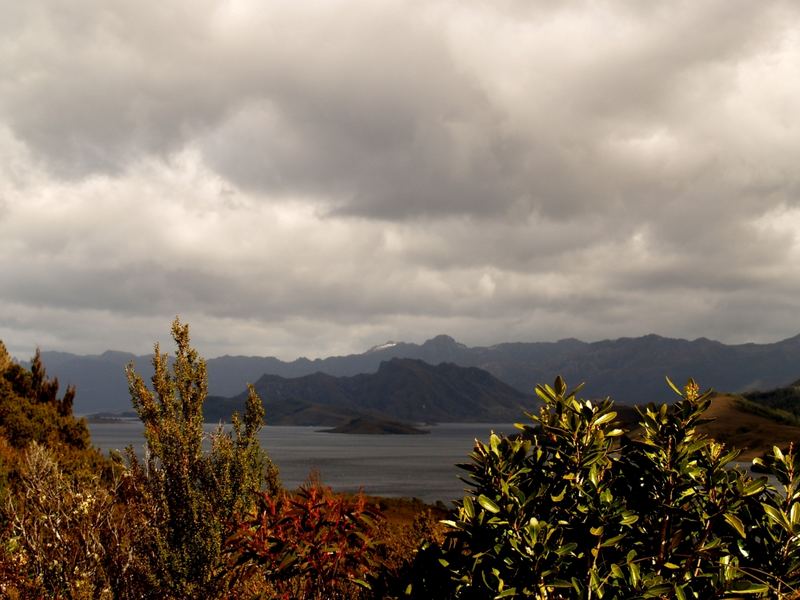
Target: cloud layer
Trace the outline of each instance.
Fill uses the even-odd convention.
[[[800,14],[793,4],[709,1],[652,6],[634,2],[460,2],[451,1],[323,2],[173,1],[150,5],[82,0],[65,4],[0,1],[0,320],[0,339],[24,357],[36,346],[85,352],[114,348],[145,352],[177,312],[190,322],[204,354],[241,353],[314,356],[353,351],[392,338],[418,341],[444,331],[470,344],[577,337],[591,339],[648,333],[738,341],[779,339],[800,332],[800,179],[795,162],[800,153]]]

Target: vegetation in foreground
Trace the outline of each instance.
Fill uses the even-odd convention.
[[[611,401],[585,402],[560,379],[536,389],[544,404],[516,436],[497,436],[477,445],[463,468],[469,491],[443,521],[423,509],[411,525],[392,522],[368,498],[337,495],[313,477],[295,494],[282,490],[275,468],[256,442],[264,411],[254,390],[231,431],[216,430],[207,451],[203,449],[202,406],[206,396],[205,364],[190,346],[188,327],[175,320],[172,331],[178,349],[172,370],[156,346],[152,391],[131,368],[129,382],[133,405],[145,426],[148,453],[142,462],[132,452],[106,459],[91,447],[86,426],[70,414],[74,389],[58,397],[58,382],[48,379],[37,355],[29,371],[12,362],[0,344],[0,595],[11,598],[444,598],[460,599],[495,598],[795,598],[800,587],[800,459],[791,447],[755,461],[778,481],[777,487],[731,466],[739,453],[700,432],[712,399],[690,380],[674,404],[640,407],[636,437],[621,424]]]

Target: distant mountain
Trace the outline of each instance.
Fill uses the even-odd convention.
[[[264,375],[253,385],[265,404],[268,424],[283,424],[341,425],[350,421],[357,415],[364,415],[383,420],[413,422],[505,422],[519,419],[525,409],[530,410],[534,403],[533,397],[522,393],[480,369],[460,367],[448,362],[433,366],[420,360],[395,358],[381,363],[376,373],[339,377],[320,373],[289,379],[274,375]],[[208,398],[205,411],[206,421],[229,420],[232,410],[242,410],[248,393],[244,392],[233,398]]]
[[[62,385],[71,384],[75,385],[77,390],[74,407],[75,415],[97,412],[119,412],[132,410],[124,371],[125,365],[132,361],[136,361],[137,367],[145,366],[148,382],[153,373],[148,358],[135,356],[129,353],[108,351],[98,355],[82,356],[68,353],[45,351],[41,353],[43,363],[50,377],[57,377]],[[28,367],[27,363],[22,365]]]
[[[690,341],[650,335],[589,343],[570,338],[556,342],[504,343],[487,347],[469,347],[441,334],[421,344],[388,342],[362,353],[311,360],[303,357],[288,363],[272,357],[225,356],[208,360],[209,390],[214,395],[231,396],[239,392],[246,382],[256,381],[264,374],[293,378],[319,373],[335,376],[351,376],[376,372],[382,362],[395,358],[418,359],[434,365],[444,362],[482,369],[521,391],[531,391],[537,383],[551,382],[556,374],[562,374],[570,384],[586,381],[585,395],[595,397],[610,395],[621,403],[644,403],[672,398],[662,379],[667,375],[677,382],[693,377],[702,385],[733,393],[784,386],[800,374],[800,336],[769,344],[727,345],[703,338]],[[78,391],[75,403],[76,413],[126,410],[131,408],[122,366],[132,359],[147,379],[151,373],[150,358],[117,352],[86,356],[44,351],[42,356],[49,373],[58,376],[62,384],[76,384]]]

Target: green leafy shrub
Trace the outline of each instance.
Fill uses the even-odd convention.
[[[27,369],[12,361],[4,345],[0,341],[0,437],[4,438],[8,446],[22,451],[32,442],[50,447],[57,451],[59,463],[71,473],[83,467],[90,469],[99,468],[103,462],[99,453],[92,449],[88,429],[84,419],[76,419],[71,412],[76,388],[68,386],[63,396],[59,397],[59,382],[57,378],[48,379],[38,348],[31,362],[31,368]]]
[[[84,419],[76,419],[71,412],[75,391],[73,387],[68,387],[63,396],[59,397],[59,380],[48,378],[38,350],[32,360],[30,369],[26,369],[12,360],[4,345],[0,341],[0,526],[7,521],[5,502],[18,488],[27,450],[33,443],[50,449],[59,468],[69,476],[90,481],[99,474],[108,475],[108,463],[97,450],[91,446],[88,429]]]
[[[261,427],[264,413],[261,401],[251,387],[243,421],[234,416],[232,431],[224,431],[221,425],[210,437],[210,452],[203,451],[204,436],[202,406],[207,394],[206,364],[190,345],[189,328],[176,319],[171,329],[177,349],[171,375],[167,358],[155,345],[153,387],[152,392],[129,365],[127,372],[133,404],[144,426],[147,449],[144,465],[139,461],[132,449],[128,449],[131,480],[127,501],[140,507],[153,525],[148,536],[140,540],[137,550],[152,566],[154,597],[214,597],[222,565],[222,546],[232,527],[250,507],[255,494],[265,486],[269,494],[278,489],[277,471],[259,445],[257,434]]]
[[[612,401],[583,401],[557,377],[554,386],[537,386],[543,405],[515,438],[492,434],[487,444],[478,442],[465,469],[470,490],[447,525],[452,529],[442,547],[429,547],[412,579],[406,595],[423,598],[425,593],[443,598],[673,598],[792,597],[800,583],[800,459],[791,452],[785,455],[778,450],[763,466],[780,480],[781,492],[769,485],[766,478],[754,479],[732,465],[738,453],[700,434],[698,428],[711,401],[710,391],[702,394],[692,380],[682,392],[670,384],[680,397],[674,404],[638,408],[640,429],[635,437],[617,425]]]

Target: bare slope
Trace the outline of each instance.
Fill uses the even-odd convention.
[[[784,448],[792,442],[796,443],[800,442],[800,427],[780,422],[782,420],[778,415],[754,414],[749,408],[747,404],[742,402],[740,397],[733,395],[719,395],[713,399],[706,416],[714,420],[700,428],[711,437],[742,450],[741,459],[749,460],[770,450],[774,445]]]
[[[700,426],[699,430],[710,437],[742,451],[738,459],[750,460],[767,452],[775,445],[785,449],[791,442],[800,443],[800,427],[795,419],[790,415],[755,404],[738,395],[728,394],[719,394],[713,397],[710,407],[704,416],[712,421]],[[623,422],[632,428],[635,437],[638,416],[632,408],[620,406],[617,410]]]

